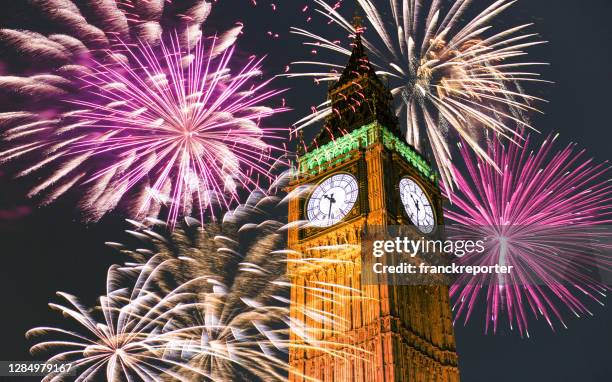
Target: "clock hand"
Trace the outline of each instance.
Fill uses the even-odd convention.
[[[329,200],[330,200],[330,203],[335,203],[336,201],[334,197],[334,196],[333,192],[330,196],[326,195],[322,195]]]
[[[331,218],[331,213],[332,207],[333,205],[336,201],[333,196],[334,195],[333,193],[329,195],[331,196],[324,195],[324,197],[330,201],[329,209],[328,214],[328,218]]]
[[[329,199],[329,215],[328,215],[331,219],[331,212],[332,206],[336,203],[336,199],[334,199],[334,194],[330,194]]]
[[[422,210],[421,205],[422,204],[420,200],[415,199],[414,195],[411,194],[411,197],[414,203],[417,210],[417,221],[421,220],[420,217],[422,211],[424,211],[424,207]]]
[[[411,198],[418,212],[420,212],[420,210],[419,201],[415,199],[413,195],[411,195]]]

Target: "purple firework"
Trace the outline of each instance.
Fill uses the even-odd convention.
[[[611,235],[602,225],[610,222],[612,194],[607,163],[597,164],[591,159],[584,159],[584,150],[578,151],[574,143],[555,153],[553,147],[556,136],[551,136],[537,148],[530,148],[529,137],[523,148],[513,145],[505,147],[496,140],[488,151],[500,168],[501,173],[480,158],[476,158],[463,146],[461,152],[468,171],[463,175],[458,171],[458,191],[451,194],[452,205],[444,214],[449,220],[460,225],[458,232],[474,237],[487,238],[485,252],[466,255],[458,260],[461,265],[504,265],[514,267],[510,274],[461,275],[451,288],[456,320],[464,317],[465,324],[482,297],[486,299],[485,331],[497,331],[499,322],[505,317],[511,329],[517,327],[520,334],[529,336],[528,317],[543,317],[554,331],[553,317],[565,327],[562,306],[566,307],[575,315],[591,314],[587,302],[593,301],[601,304],[609,287],[600,278],[612,269],[609,241]]]
[[[43,14],[52,4],[61,8],[68,34],[43,35],[28,31],[0,30],[0,40],[11,44],[33,61],[37,51],[45,57],[55,54],[58,64],[42,73],[45,63],[41,63],[40,74],[1,77],[0,86],[5,93],[28,94],[30,102],[16,103],[0,114],[0,123],[4,131],[4,148],[0,150],[0,163],[19,159],[18,177],[28,176],[38,179],[27,196],[40,198],[43,204],[50,203],[77,186],[83,188],[80,206],[89,220],[96,220],[122,203],[134,217],[157,214],[165,204],[169,221],[175,221],[180,214],[198,213],[203,220],[206,211],[231,205],[241,188],[254,189],[261,178],[268,178],[268,163],[283,130],[263,127],[261,120],[285,109],[265,104],[280,91],[268,89],[269,81],[259,79],[262,74],[261,59],[250,57],[245,64],[236,64],[234,46],[242,26],[236,27],[219,36],[205,38],[199,29],[211,9],[207,1],[187,1],[181,6],[154,1],[138,8],[129,2],[105,2],[78,7],[69,1],[36,2]],[[170,32],[163,32],[163,20],[171,20],[176,19]],[[57,14],[48,10],[50,18],[58,18]]]

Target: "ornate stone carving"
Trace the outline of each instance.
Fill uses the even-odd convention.
[[[321,381],[362,382],[413,382],[418,381],[459,382],[451,313],[447,287],[438,285],[418,286],[361,285],[361,234],[366,227],[410,223],[401,211],[396,184],[402,176],[411,176],[423,183],[442,224],[442,199],[438,185],[438,175],[425,158],[404,142],[395,119],[390,110],[391,96],[370,66],[359,36],[348,64],[338,83],[331,87],[329,97],[335,110],[310,149],[299,158],[299,174],[290,187],[316,183],[336,172],[350,172],[359,182],[359,201],[342,222],[327,228],[289,229],[288,244],[293,253],[289,257],[332,258],[343,262],[287,266],[292,283],[291,300],[295,307],[304,304],[338,317],[338,326],[331,327],[329,320],[306,317],[300,309],[291,309],[292,317],[320,330],[319,337],[331,341],[354,357],[343,359],[335,358],[321,351],[290,348],[290,364],[298,372],[290,374],[290,381],[306,382],[300,373]],[[304,282],[313,287],[319,282],[344,286],[325,298],[304,292]],[[303,220],[305,199],[289,201],[289,221]],[[364,98],[358,107],[354,101],[358,91]],[[357,354],[351,347],[357,347],[370,352]],[[336,250],[324,249],[336,245]]]

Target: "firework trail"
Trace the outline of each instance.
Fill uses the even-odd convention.
[[[445,213],[445,217],[460,225],[454,233],[486,239],[486,250],[483,254],[476,253],[460,258],[458,263],[468,265],[505,265],[514,267],[510,274],[461,275],[450,289],[457,321],[463,315],[466,323],[474,308],[483,296],[486,300],[486,330],[497,331],[499,323],[506,318],[511,329],[516,327],[521,335],[529,335],[528,319],[531,313],[534,318],[543,317],[554,331],[553,319],[558,319],[565,328],[562,305],[578,316],[591,313],[585,300],[602,304],[609,288],[604,281],[612,269],[612,258],[610,254],[610,231],[602,225],[610,223],[612,194],[607,163],[597,164],[591,159],[586,159],[584,150],[579,151],[572,143],[559,152],[553,151],[556,138],[551,136],[540,145],[531,144],[528,137],[524,149],[514,145],[506,148],[497,140],[488,151],[502,170],[502,174],[481,159],[477,159],[464,147],[460,150],[468,170],[464,175],[457,171],[458,191],[452,194],[453,203]]]
[[[104,372],[117,378],[107,380],[123,380],[130,376],[144,380],[283,381],[290,371],[287,361],[287,352],[292,347],[329,354],[343,359],[365,355],[365,351],[326,338],[341,333],[312,326],[311,322],[330,323],[340,332],[344,319],[311,305],[291,306],[308,318],[310,322],[300,322],[290,315],[289,292],[292,285],[288,280],[284,225],[274,218],[281,210],[286,212],[285,200],[276,195],[290,177],[286,174],[277,178],[269,191],[255,190],[245,203],[228,212],[220,223],[208,223],[203,229],[197,219],[187,218],[180,228],[172,229],[163,221],[149,218],[143,222],[129,221],[136,227],[128,232],[139,241],[135,250],[118,243],[107,243],[134,259],[121,267],[115,266],[109,271],[107,296],[101,298],[102,321],[98,322],[82,307],[74,314],[66,307],[50,305],[68,313],[87,329],[96,327],[91,336],[56,328],[36,328],[29,331],[29,336],[47,334],[73,337],[68,343],[63,340],[41,342],[32,348],[33,352],[64,346],[73,349],[53,355],[51,360],[69,360],[80,366],[78,375],[85,380],[95,378],[95,373]],[[331,285],[306,286],[306,293],[320,298],[334,296],[339,286]],[[131,275],[128,282],[117,276],[118,272]],[[117,296],[117,304],[108,304],[113,297]],[[312,267],[321,266],[313,261]]]
[[[205,212],[234,204],[239,188],[254,189],[259,181],[269,178],[267,167],[282,131],[261,126],[261,120],[283,110],[265,105],[278,91],[268,89],[269,80],[259,80],[262,74],[261,59],[252,58],[238,65],[234,53],[236,40],[241,30],[240,25],[218,36],[205,38],[199,28],[210,12],[210,4],[204,1],[183,2],[179,5],[158,1],[138,3],[127,0],[122,2],[106,1],[77,6],[69,1],[40,1],[32,3],[43,17],[61,24],[55,26],[57,33],[41,34],[27,30],[0,29],[0,42],[28,66],[20,72],[18,62],[8,62],[14,75],[0,77],[0,89],[8,101],[0,114],[4,148],[0,150],[0,162],[17,161],[30,164],[15,172],[19,176],[38,180],[27,196],[40,198],[43,205],[52,202],[75,187],[82,188],[81,207],[88,220],[97,220],[123,202],[132,217],[156,215],[164,205],[170,223],[182,215],[198,214],[203,222]]]
[[[82,332],[50,327],[38,327],[26,332],[28,337],[54,334],[61,339],[40,342],[30,349],[33,354],[57,349],[57,353],[49,358],[49,362],[71,363],[71,370],[83,381],[93,380],[104,375],[108,381],[129,380],[136,380],[154,381],[157,375],[171,369],[188,369],[203,376],[203,372],[190,368],[187,363],[168,357],[167,353],[174,349],[174,339],[177,333],[167,327],[171,321],[185,314],[190,314],[195,305],[194,281],[187,282],[166,293],[160,293],[161,288],[155,283],[163,274],[168,272],[169,262],[158,256],[154,256],[144,264],[137,266],[112,266],[108,272],[106,295],[100,298],[100,304],[94,311],[84,307],[77,298],[65,293],[57,293],[70,303],[67,306],[53,303],[49,304],[51,308],[57,310],[83,328]],[[62,380],[66,376],[61,372],[48,374],[43,380]],[[126,284],[131,284],[131,288],[122,287]]]
[[[455,183],[451,161],[452,155],[451,138],[458,136],[485,161],[496,166],[480,143],[490,131],[516,142],[521,140],[513,126],[528,127],[526,112],[538,111],[532,104],[540,99],[522,92],[521,83],[542,81],[527,68],[541,63],[523,61],[526,48],[543,43],[534,39],[535,34],[525,32],[529,24],[496,31],[491,24],[494,18],[512,5],[514,1],[496,1],[472,18],[468,18],[473,11],[469,0],[446,1],[398,0],[381,1],[379,7],[370,0],[357,0],[358,7],[367,20],[366,25],[357,28],[341,14],[339,1],[333,6],[322,0],[315,0],[319,12],[342,32],[352,35],[363,32],[362,41],[370,54],[371,62],[377,74],[388,81],[392,94],[400,99],[395,111],[405,124],[407,141],[420,151],[425,136],[443,178],[449,186]],[[316,81],[337,81],[351,50],[342,46],[340,41],[298,28],[292,28],[292,32],[308,39],[304,44],[312,47],[311,53],[319,54],[319,49],[339,54],[338,61],[321,61],[315,60],[292,62],[294,66],[314,68],[307,71],[292,70],[288,77],[314,77]],[[294,126],[299,129],[324,119],[333,112],[328,101],[318,106],[312,114],[298,121]]]

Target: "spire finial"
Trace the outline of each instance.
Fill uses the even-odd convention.
[[[353,26],[355,30],[356,35],[358,36],[362,35],[364,30],[363,23],[363,19],[360,14],[356,11],[353,18]]]

